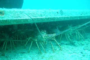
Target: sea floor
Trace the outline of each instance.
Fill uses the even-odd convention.
[[[50,45],[51,44],[47,44],[46,49],[45,47],[46,52],[45,52],[41,49],[42,52],[40,53],[39,49],[35,46],[32,46],[32,50],[31,48],[30,52],[28,52],[29,43],[26,47],[20,45],[14,49],[6,51],[7,52],[0,52],[0,60],[90,60],[90,34],[86,34],[86,36],[84,40],[81,40],[77,41],[79,40],[74,40],[75,45],[73,45],[68,41],[63,40],[59,43],[61,47],[61,49],[54,43],[56,42],[53,42],[54,46],[54,52],[52,49]]]

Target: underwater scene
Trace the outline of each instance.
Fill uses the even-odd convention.
[[[86,0],[78,0],[78,3],[77,0],[73,1],[69,0],[68,1],[64,0],[63,1],[55,0],[57,1],[53,0],[51,3],[51,0],[42,1],[40,0],[35,0],[31,1],[27,0],[0,0],[0,60],[90,60],[90,6],[90,1]],[[64,2],[65,1],[67,2]]]

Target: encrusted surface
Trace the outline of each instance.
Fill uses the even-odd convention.
[[[7,25],[20,24],[33,23],[37,23],[42,22],[40,23],[44,22],[59,21],[74,20],[86,19],[90,19],[90,11],[88,10],[82,11],[84,10],[31,10],[27,9],[29,10],[15,9],[0,9],[0,25]]]

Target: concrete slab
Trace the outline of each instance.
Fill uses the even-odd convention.
[[[30,24],[35,23],[41,23],[45,22],[60,21],[75,20],[88,19],[90,19],[90,10],[36,10],[24,9],[26,10],[20,9],[0,9],[0,25],[8,25],[21,24],[32,23]]]

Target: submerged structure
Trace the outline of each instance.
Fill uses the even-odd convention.
[[[73,20],[71,21],[75,20],[88,19],[90,19],[90,11],[88,10],[83,10],[85,11],[81,10],[28,10],[30,9],[26,10],[20,9],[21,10],[15,9],[0,9],[0,25],[8,25],[19,24],[34,23],[41,23],[46,22],[61,21],[68,21]]]
[[[10,8],[8,9],[13,8],[22,8],[23,2],[23,0],[18,0],[20,1],[16,0],[11,1],[13,0],[0,0],[0,8]],[[18,1],[18,2],[17,3],[17,1]]]
[[[0,50],[2,50],[6,51],[10,49],[14,49],[16,45],[17,47],[20,41],[21,43],[21,45],[27,46],[29,49],[30,52],[31,48],[35,48],[31,46],[33,45],[37,45],[36,46],[41,53],[43,52],[40,50],[44,50],[42,51],[46,52],[46,48],[45,46],[46,44],[50,44],[52,50],[55,52],[54,46],[55,44],[53,43],[57,43],[56,44],[60,49],[61,50],[62,50],[61,43],[60,45],[60,40],[66,38],[71,44],[75,45],[72,39],[84,39],[82,30],[87,29],[90,25],[90,12],[89,10],[85,11],[81,10],[25,10],[19,9],[21,10],[15,9],[0,9],[0,45],[2,48]],[[74,38],[73,36],[74,34]]]

